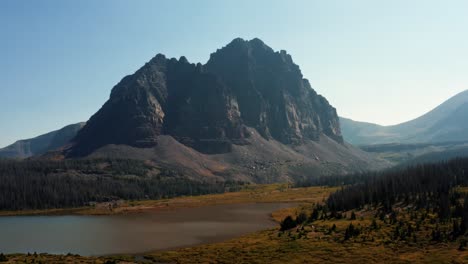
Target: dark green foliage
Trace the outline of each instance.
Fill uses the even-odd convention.
[[[428,222],[436,227],[430,230],[430,240],[438,243],[450,241],[464,240],[468,231],[468,194],[457,188],[468,186],[468,158],[460,158],[449,161],[430,164],[423,164],[403,169],[399,168],[380,172],[363,173],[357,176],[362,182],[349,185],[330,195],[324,207],[331,213],[327,216],[334,219],[341,213],[351,211],[350,220],[358,218],[353,210],[359,210],[365,208],[374,208],[376,212],[369,229],[374,230],[379,228],[376,219],[383,221],[383,225],[392,225],[391,239],[398,241],[418,242],[419,238],[417,233],[421,231],[421,227],[424,222]],[[344,233],[344,240],[348,240],[360,234],[360,229],[350,224]],[[459,250],[465,250],[465,242],[461,242]],[[431,217],[434,213],[438,217]],[[404,214],[403,208],[408,214]]]
[[[462,251],[466,249],[468,243],[467,240],[463,239],[461,239],[460,242],[458,249],[458,250]]]
[[[2,253],[0,253],[0,262],[7,262],[8,260],[8,258]]]
[[[296,223],[299,225],[307,221],[307,214],[306,216],[305,212],[301,212],[296,218]]]
[[[330,175],[311,177],[306,177],[308,178],[298,180],[294,185],[295,187],[299,187],[322,186],[338,186],[349,185],[363,182],[369,175],[363,173],[361,174],[354,174],[334,175]]]
[[[444,193],[440,195],[439,202],[438,212],[439,218],[445,220],[449,218],[450,216],[450,201],[448,195],[448,193]]]
[[[312,222],[318,219],[319,217],[319,209],[315,208],[314,208],[309,219],[310,221],[311,222]]]
[[[440,242],[442,241],[443,237],[442,233],[438,225],[437,225],[435,229],[432,231],[431,236],[433,241]]]
[[[458,222],[455,218],[453,221],[452,230],[452,235],[455,240],[456,238],[460,233],[460,227]]]
[[[396,203],[411,204],[416,205],[415,209],[424,208],[433,208],[437,213],[440,220],[445,221],[452,216],[463,214],[459,204],[455,209],[454,213],[451,215],[451,205],[457,203],[457,199],[461,195],[452,191],[454,186],[468,186],[468,159],[464,159],[456,159],[446,162],[419,165],[403,169],[364,173],[356,176],[359,179],[363,179],[362,183],[351,185],[336,192],[328,197],[327,204],[330,210],[343,211],[351,210],[361,208],[366,205],[370,205],[383,208],[383,212],[391,212],[393,207]],[[466,214],[464,225],[468,225],[468,213],[464,213]],[[464,208],[463,211],[467,212],[468,208]]]
[[[413,239],[414,241],[414,229],[411,223],[407,222],[406,223],[400,220],[396,226],[395,226],[393,234],[393,239],[396,240],[406,240]]]
[[[460,226],[460,234],[463,235],[467,232],[468,228],[468,197],[465,197],[464,202],[463,210],[462,215]]]
[[[454,202],[455,206],[454,210],[452,214],[453,217],[463,217],[463,207],[457,200],[455,201]]]
[[[358,236],[361,232],[360,229],[356,228],[351,222],[350,224],[347,228],[345,232],[345,235],[344,240],[349,240],[350,238]]]
[[[191,180],[181,175],[178,171],[160,168],[160,174],[151,173],[152,168],[140,160],[84,159],[74,159],[62,161],[30,160],[22,161],[0,160],[0,210],[46,209],[51,208],[76,207],[87,205],[91,202],[101,202],[122,199],[133,200],[166,198],[183,195],[197,195],[211,193],[221,193],[227,190],[235,190],[238,182],[206,182]]]
[[[297,224],[295,220],[290,216],[287,216],[280,224],[280,230],[283,231],[291,229],[297,226]]]

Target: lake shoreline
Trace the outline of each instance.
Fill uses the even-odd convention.
[[[88,206],[73,208],[61,208],[34,210],[0,211],[0,217],[19,216],[50,216],[83,215],[96,216],[103,215],[116,215],[135,214],[156,211],[164,211],[182,208],[192,208],[212,205],[229,204],[262,203],[312,203],[311,199],[307,195],[313,192],[318,192],[323,193],[323,197],[328,196],[328,194],[337,188],[318,187],[298,188],[287,188],[287,184],[270,184],[268,185],[254,185],[237,192],[229,192],[221,194],[212,194],[196,196],[181,196],[168,199],[128,201],[122,200],[111,202],[96,203],[94,206]]]
[[[337,190],[337,188],[322,187],[290,188],[285,184],[269,184],[267,185],[254,185],[238,192],[187,197],[180,197],[169,199],[145,201],[126,201],[116,210],[109,212],[99,212],[93,208],[82,208],[26,211],[18,212],[8,212],[10,216],[24,216],[28,214],[46,216],[64,215],[101,216],[115,214],[126,215],[130,216],[137,213],[144,213],[152,210],[156,211],[169,211],[181,208],[187,208],[204,207],[212,205],[256,203],[286,203],[290,206],[286,209],[275,210],[267,216],[275,224],[271,227],[261,228],[265,231],[249,232],[247,235],[264,233],[273,228],[283,219],[288,215],[295,215],[301,207],[323,202],[329,194]],[[177,250],[184,250],[196,247],[207,247],[216,244],[230,241],[234,241],[245,236],[240,234],[224,240],[220,242],[202,242],[190,245],[157,250],[137,250],[130,254],[108,254],[89,256],[81,256],[74,254],[54,254],[42,253],[37,256],[25,254],[7,254],[8,260],[20,262],[35,261],[41,260],[46,263],[59,263],[79,261],[82,263],[104,263],[107,261],[127,261],[131,263],[139,263],[145,260],[145,256]],[[6,212],[0,212],[0,215],[6,215]]]
[[[243,204],[223,204],[190,208],[180,208],[168,211],[150,211],[137,215],[129,215],[85,216],[81,215],[67,216],[19,216],[8,218],[0,218],[0,243],[3,252],[10,253],[44,252],[62,255],[70,253],[88,257],[101,257],[117,255],[126,255],[139,256],[153,253],[221,242],[259,231],[274,228],[279,224],[272,215],[278,211],[285,210],[289,211],[298,205],[291,203],[247,203]]]

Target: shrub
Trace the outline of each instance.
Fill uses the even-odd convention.
[[[287,216],[280,224],[280,230],[283,231],[288,230],[297,226],[297,224],[295,220],[290,216]]]
[[[296,218],[296,224],[298,224],[298,225],[303,223],[307,221],[307,215],[303,212],[301,212]]]

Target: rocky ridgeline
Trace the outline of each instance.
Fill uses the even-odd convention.
[[[306,139],[318,141],[321,134],[325,135],[340,143],[343,141],[336,111],[325,98],[315,92],[292,59],[285,51],[276,52],[258,39],[249,40],[235,39],[231,43],[212,54],[206,65],[189,63],[185,57],[168,59],[163,55],[159,54],[133,74],[125,77],[113,88],[109,99],[98,112],[94,114],[84,127],[73,140],[73,145],[68,151],[67,156],[84,156],[103,146],[110,144],[123,144],[138,147],[151,147],[157,145],[159,135],[170,135],[182,143],[204,153],[222,153],[229,152],[234,144],[246,144],[246,139],[250,135],[245,127],[254,127],[265,139],[274,139],[285,144],[299,144]]]

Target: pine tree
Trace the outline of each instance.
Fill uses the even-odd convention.
[[[307,215],[303,212],[301,212],[296,218],[296,224],[300,225],[301,224],[305,222],[306,220],[307,222]]]
[[[310,217],[310,222],[312,222],[318,219],[319,215],[319,210],[316,208],[314,208],[312,213]]]
[[[460,226],[460,235],[464,235],[467,231],[468,227],[468,197],[467,195],[464,199],[464,201],[463,212],[461,221]]]
[[[356,216],[353,210],[351,214],[350,220],[356,220]]]
[[[460,233],[460,226],[457,220],[456,219],[454,220],[453,221],[452,233],[453,239],[456,239]]]
[[[280,230],[283,231],[291,229],[297,226],[297,224],[295,220],[290,216],[287,216],[280,224]]]
[[[355,227],[351,222],[350,224],[345,231],[345,235],[344,240],[348,240],[352,237],[355,237],[359,235],[360,234],[360,230]]]
[[[467,245],[467,241],[465,239],[461,239],[460,242],[458,250],[462,251],[465,250],[465,249]]]

